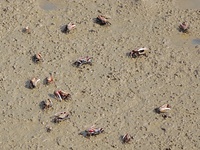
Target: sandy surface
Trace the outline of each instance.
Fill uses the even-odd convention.
[[[196,0],[195,5],[188,5],[189,0],[185,0],[186,4],[182,3],[184,0],[100,0],[53,0],[48,1],[34,0],[0,0],[0,36],[1,60],[0,89],[1,93],[0,98],[1,102],[0,107],[1,112],[0,125],[0,150],[21,149],[43,149],[47,150],[66,149],[80,150],[85,149],[106,150],[104,149],[167,150],[200,150],[200,119],[199,114],[200,78],[200,4]],[[88,139],[78,134],[93,125],[104,128],[105,133]],[[126,53],[132,50],[144,46],[151,50],[147,57],[141,57],[137,59],[127,58]],[[93,57],[93,65],[80,68],[76,68],[71,65],[77,58],[88,55]],[[58,124],[51,123],[51,118],[56,112],[67,111],[71,112],[71,119]],[[59,102],[52,95],[55,89],[62,89],[69,92],[72,96],[72,100]],[[154,112],[155,108],[168,102],[173,108],[169,113],[169,118],[165,119],[160,115]],[[96,24],[92,21],[99,14],[110,15],[112,26],[106,27]],[[61,28],[72,20],[77,26],[76,30],[67,35],[61,32]],[[26,87],[27,81],[34,76],[41,79],[39,87],[32,90]],[[190,34],[183,34],[177,30],[178,25],[185,20],[190,23]],[[49,98],[54,102],[54,109],[45,111],[40,108],[40,102]],[[56,85],[44,86],[43,81],[50,73],[54,74]],[[45,61],[40,64],[34,64],[31,57],[39,51],[43,56]],[[128,133],[134,137],[130,144],[122,144],[120,136]],[[21,29],[27,26],[31,27],[31,34],[24,34]],[[47,125],[54,129],[49,133],[46,130]]]

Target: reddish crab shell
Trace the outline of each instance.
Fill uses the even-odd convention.
[[[69,100],[67,99],[71,98],[71,95],[68,93],[61,90],[56,90],[58,91],[54,91],[54,93],[55,97],[59,99],[60,101],[65,100]]]
[[[95,136],[100,134],[104,132],[104,129],[102,128],[96,128],[92,127],[87,130],[85,130],[86,134],[86,136]]]
[[[54,123],[58,123],[65,120],[69,119],[69,113],[68,113],[64,111],[65,112],[60,112],[55,114],[53,120]]]
[[[181,31],[186,33],[187,31],[188,33],[189,25],[186,21],[182,23],[179,25],[180,32]]]
[[[65,33],[69,33],[72,29],[73,31],[76,27],[77,26],[73,23],[71,22],[67,25],[66,26],[63,31]]]

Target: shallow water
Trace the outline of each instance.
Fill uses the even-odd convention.
[[[193,39],[192,42],[192,44],[196,45],[200,45],[200,38],[196,38],[198,39]]]
[[[185,9],[200,9],[200,0],[177,0],[177,5]]]
[[[40,8],[47,11],[56,10],[57,9],[57,5],[54,3],[49,1],[43,0],[45,1],[41,1],[40,4]]]

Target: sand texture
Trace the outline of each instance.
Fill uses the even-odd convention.
[[[0,47],[1,51],[0,96],[0,108],[1,112],[0,125],[0,150],[7,150],[102,150],[117,149],[140,150],[200,150],[200,99],[200,6],[199,1],[187,0],[69,0],[0,0],[0,7]],[[104,128],[105,132],[95,137],[86,138],[78,134],[92,126]],[[129,58],[126,54],[132,50],[141,47],[149,47],[148,57],[142,56],[138,58]],[[93,57],[93,66],[87,65],[78,68],[71,65],[78,57],[89,56]],[[57,101],[52,93],[59,88],[70,93],[72,98],[68,101]],[[52,122],[52,115],[62,111],[70,112],[70,119],[57,124]],[[155,113],[154,109],[166,103],[170,104],[171,108],[165,120],[160,114]],[[110,16],[111,26],[101,26],[93,21],[100,14]],[[45,111],[41,109],[40,103],[48,98],[53,101],[53,108]],[[68,34],[62,33],[61,29],[70,22],[76,23],[76,29]],[[178,25],[186,20],[190,25],[189,34],[179,32]],[[34,89],[28,89],[28,81],[34,77],[40,78],[39,86]],[[120,137],[127,133],[133,136],[133,140],[128,144],[123,144]],[[44,59],[42,63],[35,64],[32,60],[32,56],[40,52]],[[51,72],[55,80],[55,84],[44,85],[44,80]],[[30,27],[31,34],[22,33],[22,29],[26,26]],[[53,131],[47,132],[46,127],[51,127]]]

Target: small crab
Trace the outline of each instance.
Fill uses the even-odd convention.
[[[64,33],[68,33],[72,30],[76,28],[76,25],[73,23],[71,22],[67,25],[66,26],[63,31]]]
[[[77,68],[78,67],[82,65],[87,64],[92,65],[92,57],[89,57],[88,56],[80,58],[74,62],[74,64]]]
[[[64,111],[65,112],[60,112],[55,114],[53,120],[54,123],[60,123],[62,121],[69,119],[69,113],[68,113]]]
[[[58,91],[54,91],[54,94],[56,98],[60,99],[60,101],[65,100],[69,100],[67,99],[71,98],[71,95],[68,93],[61,90],[56,90]]]
[[[170,110],[171,110],[171,106],[169,104],[165,104],[163,105],[158,108],[156,108],[156,112],[159,113],[164,113]]]
[[[36,63],[41,62],[41,59],[43,62],[43,58],[41,54],[42,53],[38,53],[33,56],[33,61]]]
[[[31,32],[29,27],[28,26],[22,29],[24,30],[21,30],[25,33],[30,34]]]
[[[91,127],[87,130],[85,130],[86,136],[87,137],[99,135],[99,134],[104,132],[104,129],[102,128],[94,128],[94,126]]]
[[[33,77],[30,81],[29,87],[32,89],[36,87],[38,82],[41,80],[39,79],[38,79],[34,77],[34,79]]]
[[[42,102],[42,107],[43,109],[47,109],[53,107],[53,102],[49,99],[46,100]]]
[[[147,56],[146,54],[148,50],[148,48],[144,47],[145,48],[141,48],[134,50],[133,49],[130,53],[129,51],[129,56],[133,58],[134,58],[138,57],[142,55]]]
[[[106,19],[108,19],[110,18],[102,15],[98,15],[98,17],[96,19],[96,23],[100,24],[101,25],[111,25],[111,23]]]
[[[189,24],[186,22],[184,22],[179,25],[179,30],[185,33],[187,33],[189,28]]]
[[[54,129],[50,126],[46,126],[46,131],[48,132],[50,132]]]
[[[46,77],[45,81],[47,85],[48,85],[54,82],[54,80],[52,75],[51,73],[49,77]]]
[[[128,134],[124,134],[126,135],[122,136],[122,139],[123,143],[129,143],[131,140],[132,139],[134,138]]]

